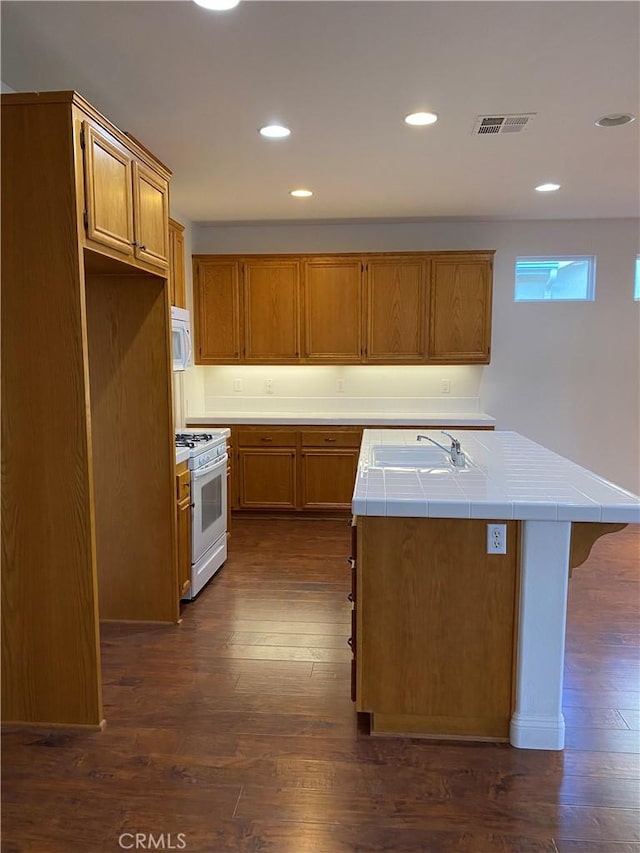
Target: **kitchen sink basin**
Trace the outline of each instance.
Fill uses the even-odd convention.
[[[420,446],[394,445],[375,445],[371,447],[370,456],[370,466],[385,468],[407,468],[425,470],[431,469],[450,470],[453,466],[449,454],[437,447],[425,444]]]

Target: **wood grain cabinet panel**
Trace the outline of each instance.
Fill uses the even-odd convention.
[[[83,136],[85,156],[85,184],[87,215],[87,239],[113,249],[125,256],[132,256],[134,252],[133,189],[133,161],[130,153],[114,139],[99,130],[88,121],[83,121]]]
[[[169,219],[169,291],[171,304],[186,309],[185,265],[184,248],[184,234],[185,226],[173,219]]]
[[[507,740],[512,707],[518,560],[518,522],[506,522],[508,551],[505,555],[486,554],[486,520],[358,517],[358,625],[357,655],[358,663],[357,710],[372,712],[372,731],[471,737]]]
[[[346,449],[317,449],[303,448],[300,455],[301,471],[301,508],[306,509],[343,509],[347,511],[350,507],[355,483],[359,451]]]
[[[206,364],[227,363],[238,363],[242,360],[240,323],[241,313],[240,264],[233,260],[204,260],[196,259],[194,265],[195,343],[198,363]]]
[[[488,363],[490,359],[492,281],[492,260],[490,255],[482,257],[474,254],[464,258],[435,257],[431,263],[429,360],[450,363]]]
[[[267,363],[285,363],[298,361],[300,354],[299,302],[300,282],[300,265],[298,261],[276,260],[251,260],[243,263],[244,317],[244,357],[246,362]]]
[[[238,453],[239,469],[239,506],[244,509],[295,509],[297,502],[296,477],[296,449],[265,449],[257,448],[240,448]]]
[[[133,166],[134,196],[134,240],[135,258],[162,269],[167,268],[169,257],[168,215],[168,182],[141,163],[134,161]]]
[[[334,257],[309,260],[304,263],[304,301],[305,307],[304,336],[305,342],[304,355],[307,362],[344,363],[359,363],[362,358],[362,286],[361,282],[362,266],[360,259]]]
[[[422,363],[425,358],[425,322],[426,290],[425,269],[429,264],[421,259],[394,257],[368,259],[365,266],[366,288],[366,361],[371,362],[391,363],[395,361],[403,363]]]

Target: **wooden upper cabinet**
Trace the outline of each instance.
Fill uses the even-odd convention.
[[[210,260],[195,259],[194,264],[194,293],[196,361],[203,364],[230,363],[239,363],[242,359],[240,324],[241,312],[240,263],[235,260],[214,259]]]
[[[431,263],[430,302],[430,323],[428,356],[430,361],[453,363],[488,363],[490,359],[492,285],[492,253],[471,254],[457,257],[435,256]]]
[[[167,268],[169,255],[168,224],[168,182],[141,163],[133,161],[134,196],[134,245],[136,258],[162,268]]]
[[[298,364],[368,364],[488,363],[490,359],[491,309],[493,251],[461,252],[439,252],[375,253],[352,255],[295,256],[263,255],[194,256],[194,272],[200,270],[199,294],[194,301],[194,322],[200,344],[195,358],[199,363]]]
[[[134,251],[133,197],[133,161],[127,150],[115,140],[100,132],[86,120],[83,124],[85,159],[85,183],[87,214],[86,226],[88,239],[128,256],[132,256]]]
[[[169,218],[169,287],[171,304],[186,309],[185,263],[184,250],[184,226],[175,220]]]
[[[362,361],[362,263],[360,259],[329,257],[309,260],[304,263],[304,355],[307,362],[349,363]]]
[[[267,363],[284,363],[298,361],[300,354],[299,305],[300,279],[300,265],[298,261],[280,260],[252,260],[243,262],[244,319],[244,358],[246,362]]]
[[[365,264],[366,296],[366,338],[365,349],[367,362],[387,363],[397,361],[403,363],[420,363],[425,361],[425,329],[426,287],[425,268],[429,266],[426,260],[407,257],[369,258]]]
[[[98,126],[94,120],[82,120],[82,144],[84,151],[85,218],[87,245],[98,251],[109,250],[105,253],[137,265],[167,269],[169,250],[168,227],[169,189],[168,173],[162,174],[140,159],[113,134]]]

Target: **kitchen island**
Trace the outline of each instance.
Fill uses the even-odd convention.
[[[512,431],[450,431],[462,447],[458,457],[450,452],[451,439],[436,431],[390,430],[364,431],[352,504],[357,533],[354,538],[353,615],[354,689],[357,710],[371,714],[371,733],[430,737],[507,740],[515,747],[559,750],[565,745],[562,694],[567,593],[570,570],[584,561],[597,537],[640,521],[640,498]]]

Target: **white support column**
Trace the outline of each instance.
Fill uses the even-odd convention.
[[[562,699],[571,522],[524,521],[521,548],[521,566],[516,685],[516,707],[510,724],[510,742],[515,747],[531,749],[562,750],[564,746],[564,720],[562,712]]]

